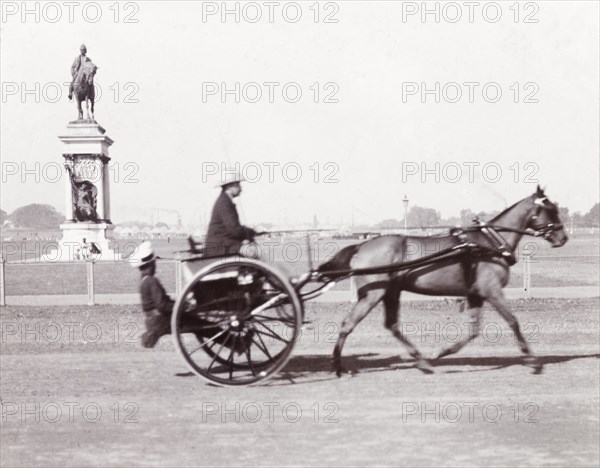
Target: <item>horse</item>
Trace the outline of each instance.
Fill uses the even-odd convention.
[[[77,101],[78,117],[79,121],[83,119],[83,112],[81,104],[84,101],[86,108],[87,120],[94,120],[94,102],[95,98],[94,77],[97,71],[98,67],[91,62],[86,62],[80,67],[74,82],[74,95]]]
[[[433,373],[431,365],[401,331],[399,316],[401,290],[434,296],[465,296],[470,320],[469,333],[459,341],[443,350],[433,360],[455,353],[479,335],[481,308],[485,301],[492,305],[510,326],[525,357],[524,362],[538,373],[542,372],[542,364],[532,353],[504,296],[502,290],[508,282],[510,266],[516,262],[513,253],[524,233],[543,237],[554,247],[562,247],[567,241],[568,237],[559,218],[557,205],[549,200],[538,185],[536,192],[506,209],[487,223],[478,221],[477,225],[454,229],[448,234],[434,236],[386,235],[344,248],[317,270],[324,275],[352,271],[356,273],[363,269],[367,274],[356,276],[358,301],[343,321],[333,355],[333,368],[339,378],[346,371],[342,365],[342,350],[347,337],[379,302],[383,301],[385,314],[384,325],[407,349],[416,362],[415,367],[426,373]],[[433,261],[419,266],[419,260],[437,252],[450,252]],[[401,269],[392,267],[414,261],[415,268]]]

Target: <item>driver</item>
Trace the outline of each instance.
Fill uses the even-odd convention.
[[[257,233],[251,228],[244,226],[240,223],[238,214],[234,199],[240,195],[242,191],[240,183],[244,180],[238,173],[231,170],[225,170],[221,182],[215,186],[221,188],[221,192],[214,205],[205,241],[205,250],[204,252],[206,256],[222,256],[240,253],[240,248],[247,243],[252,242]]]

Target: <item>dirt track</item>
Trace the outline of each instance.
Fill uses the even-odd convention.
[[[375,310],[349,338],[344,353],[346,366],[359,374],[338,379],[330,373],[330,355],[341,318],[350,305],[308,305],[309,317],[319,321],[305,331],[286,370],[264,385],[250,388],[216,388],[191,375],[166,337],[155,350],[146,351],[137,344],[142,322],[139,311],[116,306],[52,308],[2,308],[1,395],[2,399],[1,466],[119,466],[278,465],[348,466],[371,465],[404,466],[597,466],[599,462],[599,332],[598,299],[585,300],[512,301],[522,327],[545,366],[542,376],[521,365],[518,349],[506,325],[489,309],[484,314],[484,334],[459,354],[439,362],[434,375],[425,375],[414,369],[406,353],[382,325],[382,310]],[[451,304],[403,303],[403,322],[408,336],[428,357],[455,338],[465,319]]]

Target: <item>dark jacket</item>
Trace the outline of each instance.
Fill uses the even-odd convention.
[[[155,276],[143,275],[140,281],[140,291],[142,307],[143,311],[147,313],[156,310],[166,317],[170,317],[173,309],[174,303],[166,293],[164,288],[158,279]]]
[[[208,230],[205,243],[205,255],[209,256],[220,255],[235,254],[239,252],[243,240],[252,240],[256,234],[254,230],[241,225],[235,204],[223,190],[214,205]]]

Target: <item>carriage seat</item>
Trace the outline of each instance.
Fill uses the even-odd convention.
[[[200,254],[200,255],[204,254],[205,249],[203,243],[201,242],[196,242],[191,235],[188,238],[188,244],[190,248],[190,252],[193,254]]]

